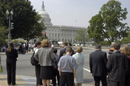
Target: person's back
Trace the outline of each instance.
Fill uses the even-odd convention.
[[[101,45],[97,44],[96,47],[96,51],[90,54],[89,62],[90,66],[90,71],[92,74],[94,78],[95,84],[95,86],[100,86],[100,80],[102,82],[102,86],[107,86],[106,76],[107,74],[107,70],[106,66],[107,62],[107,57],[106,53],[101,51]]]
[[[63,42],[62,45],[63,49],[60,50],[59,58],[60,57],[62,57],[66,52],[67,42]]]
[[[13,62],[18,60],[16,58],[18,57],[17,50],[16,49],[12,49],[11,52],[6,51],[7,59],[8,62]]]
[[[83,80],[83,74],[84,60],[84,56],[81,52],[83,51],[82,47],[78,46],[76,49],[76,54],[73,55],[73,56],[76,60],[77,65],[78,64],[77,72],[76,70],[76,75],[74,80],[75,82],[75,86],[82,86]]]
[[[66,55],[61,57],[58,64],[59,69],[60,81],[60,86],[65,86],[66,83],[67,85],[68,86],[74,86],[74,79],[76,72],[76,70],[78,66],[74,57],[71,56],[72,50],[72,48],[71,47],[67,47],[66,50]]]
[[[49,47],[44,47],[43,49],[43,47],[39,49],[36,55],[37,58],[35,59],[39,60],[41,66],[52,66],[52,62],[51,57],[53,56],[53,52],[51,48]]]
[[[109,74],[109,80],[118,81],[125,81],[125,71],[127,67],[126,63],[127,59],[126,55],[120,53],[120,51],[115,51],[114,53],[109,55],[108,58],[109,59],[107,67],[110,71]],[[111,64],[110,62],[111,59]]]
[[[107,59],[104,57],[106,57],[106,53],[99,50],[96,50],[96,51],[90,54],[90,58],[91,60],[90,61],[91,71],[94,77],[95,76],[106,76],[107,72],[106,63],[107,63]],[[91,65],[92,63],[92,67]],[[98,70],[98,71],[97,72],[97,70]]]
[[[17,51],[18,50],[14,49],[14,44],[13,43],[9,43],[9,45],[6,52],[7,57],[6,62],[7,67],[6,65],[7,69],[6,67],[7,70],[7,79],[8,85],[16,85],[16,63],[18,55]]]
[[[74,67],[73,63],[75,62],[75,59],[70,55],[66,54],[64,57],[63,55],[60,59],[62,60],[59,62],[63,63],[61,64],[62,68],[61,67],[62,71],[63,72],[73,72],[73,65]]]
[[[114,53],[109,55],[108,58],[107,66],[109,73],[108,78],[108,82],[109,86],[124,86],[125,84],[124,85],[125,79],[125,72],[128,67],[128,64],[126,55],[120,53],[119,48],[120,50],[120,43],[117,42],[113,44],[114,49]]]

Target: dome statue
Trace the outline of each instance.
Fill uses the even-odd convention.
[[[48,13],[45,11],[44,0],[42,4],[42,9],[41,10],[38,14],[42,15],[41,16],[44,20],[44,25],[52,25],[51,20]]]

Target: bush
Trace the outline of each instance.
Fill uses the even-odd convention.
[[[106,46],[110,45],[109,41],[101,41],[99,44],[103,45],[101,46]]]

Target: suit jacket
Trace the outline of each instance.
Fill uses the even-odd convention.
[[[93,76],[106,76],[107,74],[107,67],[106,69],[107,61],[107,57],[106,53],[99,50],[96,50],[96,51],[90,54],[89,62],[90,66],[90,70]]]
[[[65,52],[66,54],[66,47],[64,48],[61,50],[60,49],[60,53],[59,57],[62,57]]]
[[[126,55],[120,53],[120,51],[118,51],[114,52],[114,53],[109,55],[108,58],[107,69],[108,67],[109,72],[109,76],[108,80],[113,81],[125,81],[125,71],[128,67],[128,64]]]
[[[66,48],[68,47],[63,48],[65,49],[60,50],[60,54],[59,57],[62,57],[65,52],[66,54]],[[71,56],[75,54],[73,49],[72,48],[72,52]]]

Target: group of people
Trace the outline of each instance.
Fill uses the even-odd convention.
[[[101,51],[101,45],[96,45],[96,51],[90,54],[89,61],[90,67],[90,71],[92,74],[94,78],[95,84],[95,86],[100,86],[100,81],[102,82],[102,86],[130,86],[130,48],[127,44],[123,45],[123,46],[122,50],[120,47],[120,43],[117,42],[113,44],[114,50],[114,52],[108,56],[108,57],[107,59],[107,54],[105,52]],[[107,76],[109,77],[106,77]]]
[[[63,49],[61,49],[59,55],[57,53],[57,49],[53,47],[52,49],[51,44],[49,40],[47,39],[45,39],[41,42],[36,42],[33,55],[34,59],[38,62],[35,66],[36,80],[36,86],[42,86],[40,85],[46,86],[50,86],[50,80],[52,80],[53,86],[56,86],[56,77],[57,75],[58,86],[82,86],[83,80],[83,72],[84,60],[84,56],[82,53],[83,49],[79,45],[76,49],[76,51],[73,50],[70,43],[64,42],[62,43]],[[129,83],[130,77],[130,49],[128,45],[123,45],[123,47],[124,48],[120,49],[120,43],[115,43],[114,45],[113,43],[114,50],[113,54],[110,54],[107,59],[107,54],[101,50],[101,45],[97,44],[96,47],[96,51],[92,52],[90,55],[89,59],[90,71],[92,74],[94,78],[95,84],[95,86],[100,86],[100,81],[102,82],[102,86],[130,86],[130,81]],[[16,84],[15,80],[16,70],[16,63],[18,55],[17,51],[14,48],[14,47],[13,43],[9,43],[9,45],[6,52],[7,58],[6,62],[7,64],[7,79],[8,85],[14,85]]]
[[[39,62],[38,65],[35,65],[36,75],[36,86],[42,86],[40,85],[46,86],[50,86],[50,80],[52,80],[53,86],[56,86],[56,78],[57,76],[58,86],[74,86],[74,80],[76,86],[82,86],[83,80],[83,72],[84,56],[81,52],[83,51],[82,47],[77,47],[76,52],[76,54],[72,48],[70,43],[64,42],[63,41],[62,47],[63,45],[63,49],[60,50],[60,54],[58,56],[57,51],[57,49],[53,47],[53,49],[50,42],[48,39],[45,39],[41,42],[43,43],[38,42],[36,43],[36,47],[34,49],[34,54],[35,52],[34,58]]]

